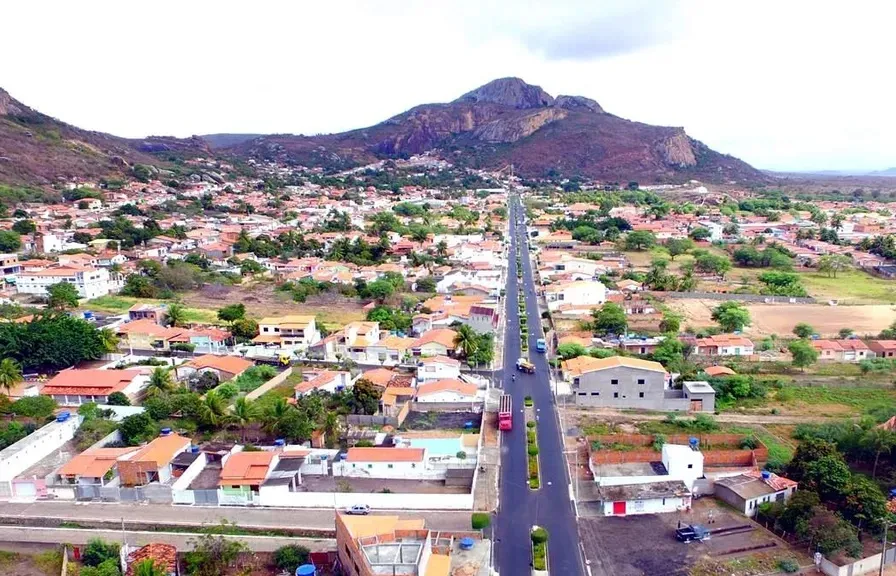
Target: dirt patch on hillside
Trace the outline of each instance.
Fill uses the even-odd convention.
[[[219,285],[208,285],[199,290],[185,293],[182,300],[187,307],[216,310],[230,304],[243,303],[246,307],[247,315],[256,319],[269,316],[280,316],[288,314],[303,314],[316,316],[323,322],[340,327],[346,323],[364,319],[363,304],[356,299],[347,298],[336,292],[321,294],[309,297],[305,303],[294,302],[289,293],[276,291],[273,283],[252,283],[238,286]]]
[[[842,306],[831,306],[820,304],[760,304],[750,303],[745,305],[751,313],[752,323],[746,330],[747,335],[762,336],[773,334],[789,334],[797,323],[806,322],[812,325],[818,334],[825,336],[833,336],[842,328],[851,328],[857,335],[876,334],[896,321],[896,307],[884,305]],[[721,302],[713,300],[669,300],[665,304],[685,317],[684,326],[701,327],[716,325],[711,318],[711,310]]]

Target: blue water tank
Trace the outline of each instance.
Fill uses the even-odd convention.
[[[697,437],[690,437],[689,440],[689,445],[692,449],[696,450],[697,449],[699,445],[699,441]]]
[[[296,568],[295,576],[316,576],[317,572],[315,566],[310,564],[304,564],[306,565],[301,565]]]
[[[275,440],[274,445],[277,446],[285,446],[285,440],[281,438],[279,438]]]
[[[91,310],[87,310],[83,312],[83,318],[87,320],[93,319],[94,318],[94,314]]]
[[[200,452],[200,447],[196,445],[191,445],[190,449],[191,453],[193,453],[195,454]]]
[[[71,414],[67,411],[63,411],[58,414],[57,419],[56,417],[57,422],[65,422],[69,419]]]
[[[475,424],[471,421],[467,421],[469,422],[465,422],[464,427],[466,429],[472,429],[474,425]]]
[[[459,545],[462,550],[469,550],[473,548],[475,541],[469,537],[465,537],[460,540]]]
[[[161,429],[161,436],[167,436],[171,434],[171,428],[166,427]]]

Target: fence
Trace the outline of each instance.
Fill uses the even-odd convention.
[[[478,413],[482,411],[483,407],[483,400],[479,400],[472,402],[412,402],[409,409],[413,412],[469,412]]]
[[[877,572],[880,568],[881,564],[881,554],[879,553],[873,555],[842,566],[838,566],[826,558],[823,558],[819,567],[823,573],[829,576],[858,576],[865,574]],[[888,548],[885,555],[884,565],[890,564],[896,561],[896,547]]]
[[[758,439],[754,439],[757,444],[756,449],[714,449],[713,446],[737,446],[749,436],[736,434],[708,434],[692,436],[685,434],[669,435],[666,440],[669,444],[688,444],[690,437],[698,437],[700,450],[704,458],[704,467],[748,467],[763,464],[768,460],[768,450]],[[657,461],[661,457],[659,452],[641,448],[653,444],[654,436],[639,434],[620,434],[618,435],[600,435],[589,437],[589,442],[596,441],[604,445],[619,444],[638,447],[633,450],[616,450],[609,448],[592,450],[591,459],[594,464],[613,464]]]
[[[765,295],[751,294],[720,293],[714,292],[664,292],[652,291],[648,293],[661,298],[686,299],[706,299],[728,301],[732,300],[761,303],[790,304],[801,303],[817,303],[816,299],[809,297],[796,297]]]
[[[246,401],[256,399],[265,393],[276,387],[285,381],[293,372],[293,367],[289,367],[263,384],[258,388],[246,394]]]
[[[375,509],[430,510],[472,510],[474,500],[472,492],[467,494],[409,493],[367,493],[289,492],[287,487],[268,487],[262,486],[256,503],[265,506],[309,508],[327,507],[344,508],[362,502]]]
[[[741,442],[750,437],[742,434],[674,434],[665,436],[666,443],[688,445],[691,438],[698,438],[699,447],[709,449],[713,446],[740,446]],[[635,446],[650,446],[655,442],[655,436],[646,434],[615,434],[611,435],[598,435],[589,437],[588,440],[595,440],[605,445],[620,444]],[[757,445],[762,445],[756,438]]]

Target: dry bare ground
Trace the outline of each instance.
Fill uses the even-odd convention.
[[[336,293],[326,293],[309,297],[305,303],[294,302],[288,293],[277,292],[272,283],[252,283],[239,286],[209,285],[200,290],[187,293],[183,297],[184,304],[189,307],[203,309],[216,310],[230,304],[241,303],[246,306],[248,316],[258,318],[291,314],[304,314],[318,316],[325,322],[340,327],[346,323],[364,318],[363,304],[355,299],[350,299]]]
[[[749,303],[745,305],[751,313],[752,323],[745,332],[753,336],[764,336],[772,334],[789,334],[797,323],[806,322],[813,326],[818,334],[825,336],[833,336],[842,328],[851,328],[857,335],[876,334],[896,321],[896,307],[887,305],[833,306],[818,304],[763,304]],[[711,310],[721,302],[713,300],[670,300],[666,301],[666,305],[682,314],[685,319],[684,324],[696,327],[711,326],[715,324],[711,318]]]

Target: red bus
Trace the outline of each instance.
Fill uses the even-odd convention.
[[[501,396],[500,400],[498,416],[498,429],[504,431],[508,431],[512,429],[512,399],[510,395],[505,394]]]

